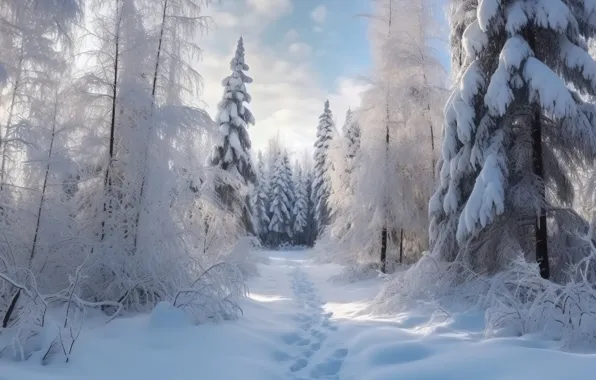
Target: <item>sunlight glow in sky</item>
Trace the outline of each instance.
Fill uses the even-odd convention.
[[[250,67],[249,75],[255,80],[248,88],[253,100],[249,106],[256,118],[256,125],[249,130],[253,144],[253,151],[266,148],[267,140],[279,132],[283,143],[295,154],[305,149],[311,150],[315,139],[318,117],[322,112],[325,99],[329,99],[339,129],[343,123],[348,107],[356,107],[360,104],[359,93],[366,87],[361,78],[369,73],[370,57],[367,36],[367,21],[358,15],[370,12],[370,0],[223,0],[213,3],[207,10],[214,23],[209,33],[201,39],[200,44],[204,50],[202,62],[198,65],[204,78],[204,101],[210,114],[215,117],[218,103],[222,95],[221,80],[230,73],[229,62],[233,55],[239,35],[244,37],[247,63]]]

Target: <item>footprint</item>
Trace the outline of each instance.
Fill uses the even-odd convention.
[[[343,363],[343,359],[329,358],[324,362],[315,366],[315,367],[310,373],[311,377],[316,378],[320,378],[324,376],[333,376],[338,374],[340,370]]]
[[[304,357],[309,358],[313,356],[316,351],[315,351],[311,349],[307,349],[309,350],[305,350],[302,354]]]
[[[310,345],[310,349],[314,351],[318,351],[321,347],[321,342],[316,342]]]
[[[326,335],[323,333],[317,330],[312,330],[310,334],[311,336],[317,338],[318,340],[322,340],[325,339]]]
[[[302,369],[307,366],[308,362],[306,359],[302,358],[300,358],[294,362],[290,368],[291,372],[296,372]]]
[[[305,330],[309,330],[312,327],[313,323],[312,319],[311,321],[306,322],[301,325],[300,327],[301,329],[307,331]]]
[[[285,343],[289,345],[291,345],[301,340],[302,338],[296,333],[287,333],[289,334],[284,334],[281,336],[281,340]]]
[[[338,349],[333,352],[332,357],[339,359],[342,359],[346,357],[348,353],[348,349],[342,348],[343,349]]]
[[[302,340],[298,341],[297,345],[300,346],[306,346],[310,344],[312,342],[308,339],[300,339]]]
[[[280,351],[274,351],[272,355],[273,360],[277,361],[278,362],[284,362],[290,360],[292,357],[288,354],[286,352]]]

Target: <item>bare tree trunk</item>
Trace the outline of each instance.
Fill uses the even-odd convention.
[[[109,158],[108,165],[105,172],[104,183],[105,198],[103,205],[104,216],[101,224],[102,228],[101,239],[103,241],[105,237],[105,228],[106,218],[112,214],[112,183],[111,174],[115,149],[115,137],[116,119],[117,97],[118,82],[119,66],[120,42],[120,31],[122,14],[121,9],[117,9],[118,14],[115,35],[115,56],[113,68],[114,73],[113,78],[111,100],[112,100],[111,109],[110,131],[109,144]],[[120,2],[117,0],[117,4]]]
[[[43,181],[40,201],[37,214],[36,225],[29,262],[29,268],[32,268],[32,264],[36,253],[37,244],[38,242],[39,232],[42,214],[45,201],[48,180],[50,169],[54,143],[56,132],[56,128],[58,108],[59,94],[56,88],[54,106],[54,111],[50,144],[48,154],[48,160],[46,164],[45,172]]]
[[[157,80],[158,78],[164,33],[167,12],[168,0],[164,0],[162,11],[162,20],[156,55],[155,68],[153,78],[151,98],[151,106],[149,124],[149,129],[147,135],[146,145],[144,148],[144,155],[143,164],[144,166],[139,195],[136,213],[134,229],[133,249],[135,253],[138,245],[139,228],[141,215],[144,202],[146,185],[148,173],[148,165],[147,165],[149,146],[152,139],[151,138],[153,131],[153,120],[156,97]]]
[[[18,68],[14,88],[9,109],[7,124],[2,137],[0,141],[1,149],[0,179],[0,191],[4,190],[6,178],[6,163],[8,152],[8,142],[7,142],[12,125],[14,116],[17,94],[21,83],[22,77],[24,54],[24,46],[21,36],[20,55],[19,54]]]

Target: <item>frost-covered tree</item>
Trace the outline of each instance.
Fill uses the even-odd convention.
[[[456,86],[446,106],[440,177],[440,185],[430,202],[432,249],[446,260],[460,259],[467,265],[478,270],[493,271],[503,268],[514,255],[523,251],[527,258],[538,261],[541,275],[547,279],[552,272],[559,274],[569,262],[578,259],[565,257],[561,250],[549,251],[549,245],[564,247],[569,244],[561,241],[564,229],[561,224],[569,214],[564,208],[571,204],[574,196],[569,175],[585,162],[593,164],[596,151],[595,107],[581,99],[581,95],[594,95],[596,91],[596,65],[587,52],[586,40],[595,37],[595,8],[583,1],[525,1],[505,2],[494,0],[474,1],[453,1],[451,16],[451,40]],[[553,227],[549,236],[547,226]]]
[[[250,152],[251,144],[247,129],[249,125],[254,125],[255,121],[254,116],[245,104],[250,103],[251,98],[247,91],[246,85],[252,83],[252,79],[244,73],[250,69],[245,62],[245,51],[242,36],[238,41],[234,58],[230,62],[232,74],[223,80],[224,93],[222,101],[218,105],[219,112],[216,120],[219,124],[219,137],[215,145],[210,160],[210,164],[224,172],[214,178],[216,192],[224,205],[233,212],[240,214],[242,227],[249,233],[253,233],[253,228],[250,213],[249,205],[244,194],[248,185],[255,183],[256,175],[252,165]]]
[[[294,178],[295,200],[292,214],[293,214],[293,234],[296,244],[305,244],[305,233],[308,221],[308,208],[307,179],[300,165],[296,160],[294,174]]]
[[[352,173],[357,162],[361,143],[361,130],[360,125],[352,110],[350,108],[346,114],[346,118],[343,131],[346,147],[346,169],[348,173]]]
[[[312,197],[315,208],[315,212],[316,228],[319,234],[329,224],[330,218],[330,211],[328,205],[328,199],[330,190],[329,181],[329,174],[331,162],[328,158],[330,144],[333,137],[335,128],[333,118],[328,99],[325,103],[323,112],[319,118],[316,141],[314,145],[315,149],[314,154],[314,177],[312,185]]]
[[[271,177],[270,184],[271,188],[270,205],[270,211],[271,215],[270,219],[269,230],[272,235],[272,244],[279,245],[284,242],[288,242],[292,235],[292,202],[293,196],[291,186],[291,177],[286,164],[287,158],[285,153],[279,152],[277,156]]]
[[[426,247],[428,233],[427,204],[433,188],[434,148],[434,135],[440,124],[445,71],[439,64],[438,56],[432,47],[432,39],[435,34],[431,1],[378,0],[374,2],[369,24],[374,66],[367,90],[361,95],[362,105],[353,115],[360,132],[359,144],[352,144],[353,134],[346,131],[343,144],[333,143],[332,158],[334,168],[330,201],[335,216],[326,234],[327,246],[336,251],[342,260],[380,263],[380,269],[384,270],[387,262],[415,260]]]
[[[265,162],[261,151],[258,152],[257,169],[257,180],[251,195],[251,201],[253,221],[256,231],[262,242],[265,241],[268,235],[270,222],[267,209],[269,189],[269,179],[268,174],[265,169]]]

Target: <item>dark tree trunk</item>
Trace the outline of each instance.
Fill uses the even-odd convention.
[[[386,273],[386,261],[387,241],[387,228],[383,227],[381,234],[381,258],[380,256],[381,262],[381,271],[382,273]]]
[[[543,158],[542,126],[541,123],[541,111],[539,105],[534,104],[531,126],[532,147],[533,159],[533,167],[534,175],[540,180],[539,189],[540,202],[544,202],[546,198],[544,169]],[[548,237],[546,211],[542,205],[536,219],[535,234],[535,250],[536,260],[539,265],[540,274],[542,278],[548,279],[550,276],[550,272],[548,256],[548,248],[547,239]],[[536,43],[536,36],[534,31],[529,31],[527,38],[529,45],[536,56],[538,53]]]
[[[103,207],[104,215],[101,224],[101,241],[105,239],[106,232],[105,230],[106,218],[111,218],[112,212],[112,180],[111,176],[113,168],[113,163],[115,152],[115,140],[116,118],[117,99],[118,89],[119,60],[120,48],[120,28],[122,13],[120,9],[118,16],[114,45],[115,43],[115,52],[113,68],[113,81],[111,85],[111,113],[110,124],[109,147],[109,158],[107,167],[104,176],[104,185],[105,197],[108,199],[104,199]]]
[[[10,320],[11,316],[15,309],[18,301],[20,297],[21,289],[18,289],[11,301],[2,322],[2,327],[5,328],[7,327]]]
[[[550,275],[547,240],[548,234],[547,227],[546,210],[542,206],[536,221],[535,232],[535,238],[536,260],[539,265],[540,273],[543,278],[548,279]],[[540,118],[540,111],[538,108],[534,114],[532,124],[532,143],[534,166],[534,174],[540,179],[540,198],[545,199],[545,183],[543,161],[543,157],[542,134]]]

